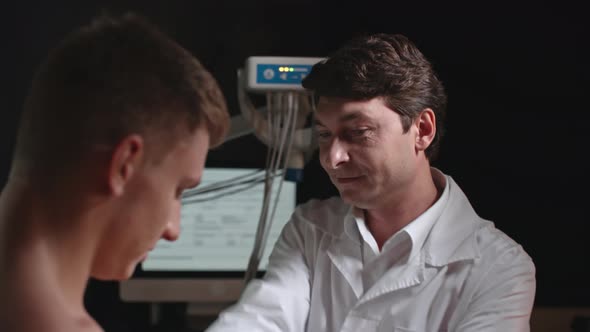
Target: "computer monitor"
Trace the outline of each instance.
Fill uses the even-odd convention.
[[[184,198],[181,212],[180,237],[174,242],[160,241],[146,259],[139,265],[131,279],[120,284],[120,296],[123,301],[142,302],[188,302],[194,307],[201,307],[205,313],[220,310],[237,300],[243,287],[243,280],[253,246],[257,227],[263,202],[264,182],[243,181],[241,185],[227,188],[207,195],[203,194],[194,197]],[[268,257],[282,229],[294,210],[296,202],[296,183],[284,181],[281,188],[280,194],[269,235],[266,249],[260,263],[259,274],[263,273],[268,263]],[[220,168],[206,167],[199,188],[240,176],[247,176],[256,173],[257,169],[247,168]],[[275,178],[271,203],[272,208],[280,180]],[[258,169],[259,176],[264,174]]]

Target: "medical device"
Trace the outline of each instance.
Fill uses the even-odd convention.
[[[244,78],[242,71],[238,71],[238,98],[242,115],[253,126],[255,135],[269,147],[266,163],[265,184],[264,198],[252,253],[245,275],[246,283],[254,277],[266,246],[269,230],[272,224],[276,210],[284,179],[297,181],[300,177],[306,158],[313,149],[311,128],[303,129],[305,122],[311,113],[313,98],[301,87],[301,82],[310,72],[313,65],[323,59],[319,58],[267,57],[249,57],[246,62]],[[253,105],[247,96],[246,91],[262,93],[266,93],[266,116],[254,109]],[[271,201],[273,196],[271,189],[278,174],[280,175],[278,189],[271,209]]]

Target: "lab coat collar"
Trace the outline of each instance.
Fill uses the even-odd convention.
[[[447,180],[449,184],[450,193],[450,197],[439,218],[435,223],[424,245],[424,262],[429,265],[434,266],[444,266],[454,262],[465,260],[471,260],[481,256],[476,243],[475,230],[486,224],[475,212],[464,193],[452,178],[447,175]]]
[[[445,175],[433,167],[433,173],[437,172],[446,178],[446,185],[449,191],[449,196],[439,216],[424,243],[424,257],[423,262],[431,266],[444,266],[451,263],[463,260],[476,259],[480,254],[476,244],[475,230],[485,225],[482,220],[476,213],[461,189],[451,176]],[[355,226],[354,217],[355,209],[349,205],[339,234],[340,239],[337,243],[342,244],[347,243],[358,248],[361,244],[359,231]]]
[[[450,176],[446,176],[450,192],[449,198],[444,207],[440,216],[434,225],[424,244],[423,254],[415,256],[406,265],[397,267],[387,272],[384,279],[397,281],[384,288],[379,286],[367,290],[363,289],[361,272],[362,268],[362,253],[357,229],[345,228],[355,220],[345,220],[340,225],[344,226],[334,236],[330,245],[327,250],[327,254],[333,263],[346,279],[358,298],[363,297],[363,302],[386,292],[390,292],[418,284],[424,280],[424,271],[425,265],[440,267],[458,261],[475,259],[481,255],[476,245],[475,230],[484,226],[483,220],[477,216],[464,193]],[[353,210],[351,206],[344,215],[345,219],[354,219]]]
[[[357,298],[360,298],[364,292],[361,273],[363,265],[360,248],[358,243],[352,242],[346,237],[342,236],[340,237],[333,238],[331,244],[327,250],[327,254],[334,265],[344,277],[354,292]]]

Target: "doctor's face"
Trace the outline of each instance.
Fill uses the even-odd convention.
[[[363,101],[333,97],[320,97],[316,113],[320,160],[321,164],[338,190],[343,200],[360,208],[369,209],[391,204],[391,197],[400,196],[410,184],[414,176],[416,159],[415,136],[416,127],[412,125],[408,131],[404,134],[400,115],[385,105],[381,97]]]

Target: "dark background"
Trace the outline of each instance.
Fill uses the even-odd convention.
[[[434,65],[449,94],[447,135],[443,141],[441,155],[435,165],[454,178],[465,192],[480,215],[489,219],[523,246],[536,263],[538,288],[536,306],[590,306],[589,235],[587,144],[590,138],[587,96],[590,88],[590,40],[588,16],[582,5],[565,1],[461,4],[382,1],[359,1],[348,4],[324,1],[253,1],[190,1],[153,4],[123,1],[94,2],[26,2],[2,6],[2,76],[3,96],[0,108],[0,187],[6,180],[20,111],[33,73],[47,53],[65,34],[105,9],[114,14],[130,10],[144,14],[203,62],[218,80],[227,98],[232,115],[238,115],[235,73],[247,57],[253,55],[324,56],[352,37],[369,32],[403,33],[413,40]],[[120,303],[116,283],[91,281],[86,296],[87,308],[108,331],[139,331],[147,316],[147,305]],[[252,137],[245,137],[229,143],[210,155],[211,162],[259,162],[264,159],[265,148]],[[334,191],[315,158],[306,166],[305,181],[300,187],[300,200],[333,195]]]

